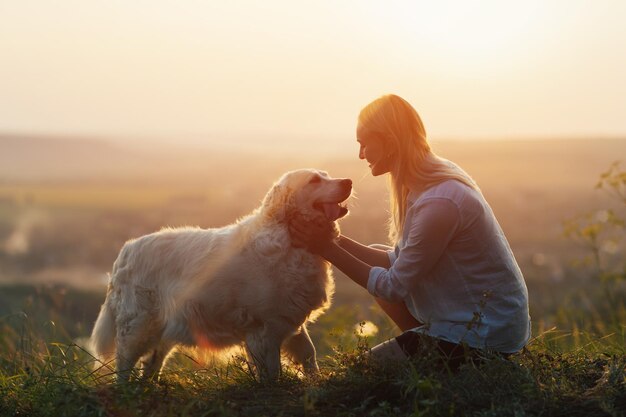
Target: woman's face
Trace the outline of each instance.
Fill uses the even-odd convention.
[[[369,167],[373,176],[378,176],[390,172],[392,165],[392,159],[389,151],[385,145],[386,141],[381,135],[374,132],[368,131],[366,129],[358,128],[357,131],[357,141],[360,145],[359,154],[359,158],[365,160],[369,163]]]

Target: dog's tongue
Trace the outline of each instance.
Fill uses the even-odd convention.
[[[340,214],[340,207],[338,204],[334,203],[324,203],[323,206],[325,214],[328,220],[333,221],[337,220],[339,218]]]

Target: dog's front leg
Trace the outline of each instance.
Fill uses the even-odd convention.
[[[246,337],[246,346],[248,354],[254,363],[261,382],[273,382],[277,380],[280,373],[280,340],[274,339],[267,336],[267,331],[250,333]]]

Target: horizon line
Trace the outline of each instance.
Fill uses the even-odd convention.
[[[208,145],[219,145],[221,140],[227,140],[231,144],[231,140],[236,137],[244,141],[255,140],[272,140],[315,139],[324,141],[337,139],[339,135],[314,135],[303,133],[296,136],[289,133],[262,133],[258,136],[254,136],[250,133],[186,133],[140,134],[80,132],[63,133],[58,132],[21,131],[6,129],[8,130],[0,130],[0,139],[7,138],[21,138],[51,140],[84,140],[94,142],[118,142],[122,140],[131,140],[136,144],[143,144],[147,141],[151,141],[155,144],[180,146],[189,145],[201,145],[201,140],[206,140]],[[461,142],[536,141],[581,140],[626,140],[626,133],[607,134],[598,132],[593,134],[571,134],[501,135],[457,137],[453,136],[444,136],[428,137],[428,141],[447,142]]]

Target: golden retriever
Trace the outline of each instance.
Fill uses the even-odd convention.
[[[273,186],[253,213],[225,227],[212,229],[190,228],[169,228],[126,242],[113,266],[106,296],[91,336],[91,345],[97,357],[106,362],[115,358],[118,379],[125,382],[139,361],[144,377],[157,377],[170,351],[177,345],[197,346],[213,349],[221,349],[244,342],[248,355],[254,363],[262,381],[275,380],[280,372],[280,348],[309,374],[318,370],[315,349],[305,326],[329,308],[334,286],[329,262],[305,250],[292,245],[287,223],[296,215],[314,221],[334,221],[346,215],[348,211],[342,203],[351,195],[352,185],[350,179],[332,179],[325,173],[311,168],[287,172]]]

